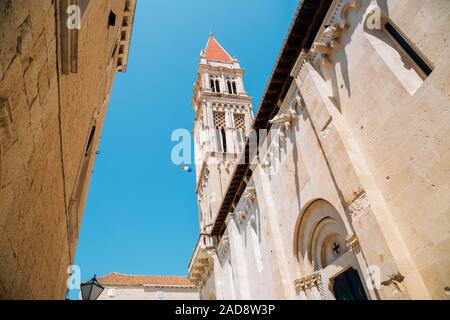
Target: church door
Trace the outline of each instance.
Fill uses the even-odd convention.
[[[333,290],[336,300],[368,300],[362,283],[357,270],[350,268],[345,272],[334,278]]]

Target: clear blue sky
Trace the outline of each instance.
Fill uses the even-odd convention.
[[[185,128],[191,130],[194,116],[191,104],[193,85],[196,76],[200,50],[205,47],[210,30],[232,56],[237,56],[246,70],[245,82],[247,91],[254,97],[254,109],[256,110],[299,1],[294,0],[139,0],[127,73],[117,75],[103,130],[99,149],[101,153],[97,158],[81,229],[75,263],[81,267],[82,280],[88,280],[95,274],[99,276],[112,272],[155,275],[186,275],[189,260],[199,233],[195,186],[195,174],[189,174],[177,168],[171,161],[171,134],[174,129]]]

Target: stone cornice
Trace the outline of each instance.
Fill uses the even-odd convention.
[[[222,66],[214,66],[207,64],[199,64],[198,72],[205,71],[210,71],[213,73],[227,73],[234,74],[242,76],[245,74],[245,69],[239,68],[234,68]]]
[[[118,59],[117,70],[121,72],[126,72],[128,62],[129,52],[131,41],[132,34],[133,30],[135,13],[137,4],[137,0],[129,0],[129,6],[125,7],[123,15],[124,15],[124,20],[120,23],[122,23],[120,34],[120,41],[119,45],[121,54],[119,52]],[[129,20],[126,24],[125,20]]]
[[[314,60],[317,60],[318,56],[316,55],[320,54],[324,62],[329,61],[328,55],[336,48],[339,47],[339,39],[345,32],[349,28],[350,24],[348,20],[348,15],[351,10],[357,10],[361,8],[361,0],[339,0],[336,4],[333,10],[332,10],[324,21],[323,26],[328,26],[325,28],[321,28],[322,32],[318,34],[312,47],[311,52],[315,53]]]

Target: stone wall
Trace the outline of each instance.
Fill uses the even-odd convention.
[[[112,82],[117,68],[116,61],[117,55],[113,52],[114,44],[120,36],[125,1],[91,1],[83,15],[81,29],[78,33],[78,73],[62,74],[61,49],[62,36],[60,27],[61,17],[60,2],[49,0],[8,0],[0,3],[0,114],[8,115],[1,123],[0,170],[0,297],[15,299],[64,299],[66,291],[67,268],[73,260],[81,219],[102,124],[108,102]],[[85,153],[93,123],[97,126],[91,141],[91,149]],[[112,10],[117,16],[115,26],[108,26],[108,18]],[[76,210],[71,205],[75,193],[79,197]]]

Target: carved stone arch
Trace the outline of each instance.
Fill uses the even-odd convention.
[[[330,217],[326,217],[317,223],[317,224],[311,235],[310,250],[310,255],[309,260],[311,261],[314,271],[318,271],[326,267],[336,259],[347,251],[346,244],[346,239],[348,236],[347,230],[345,229],[344,224]]]
[[[345,223],[346,216],[342,217],[338,210],[329,202],[323,199],[317,199],[310,202],[304,207],[297,223],[294,241],[294,248],[296,257],[302,266],[300,269],[312,271],[321,266],[320,260],[318,257],[320,256],[320,252],[317,241],[322,240],[320,238],[322,235],[321,231],[327,224],[332,223],[339,226],[337,229],[344,239],[351,231],[348,223]]]
[[[308,203],[303,209],[296,225],[294,244],[295,252],[298,262],[298,269],[300,269],[300,277],[295,282],[297,292],[304,291],[309,298],[318,299],[333,299],[340,296],[335,294],[335,290],[342,290],[342,281],[338,284],[334,285],[334,279],[351,268],[358,271],[358,283],[359,288],[363,288],[363,276],[362,269],[359,263],[356,250],[354,250],[357,246],[357,236],[351,231],[350,224],[346,215],[340,212],[329,202],[323,199],[317,199]],[[367,292],[366,288],[359,291]]]

